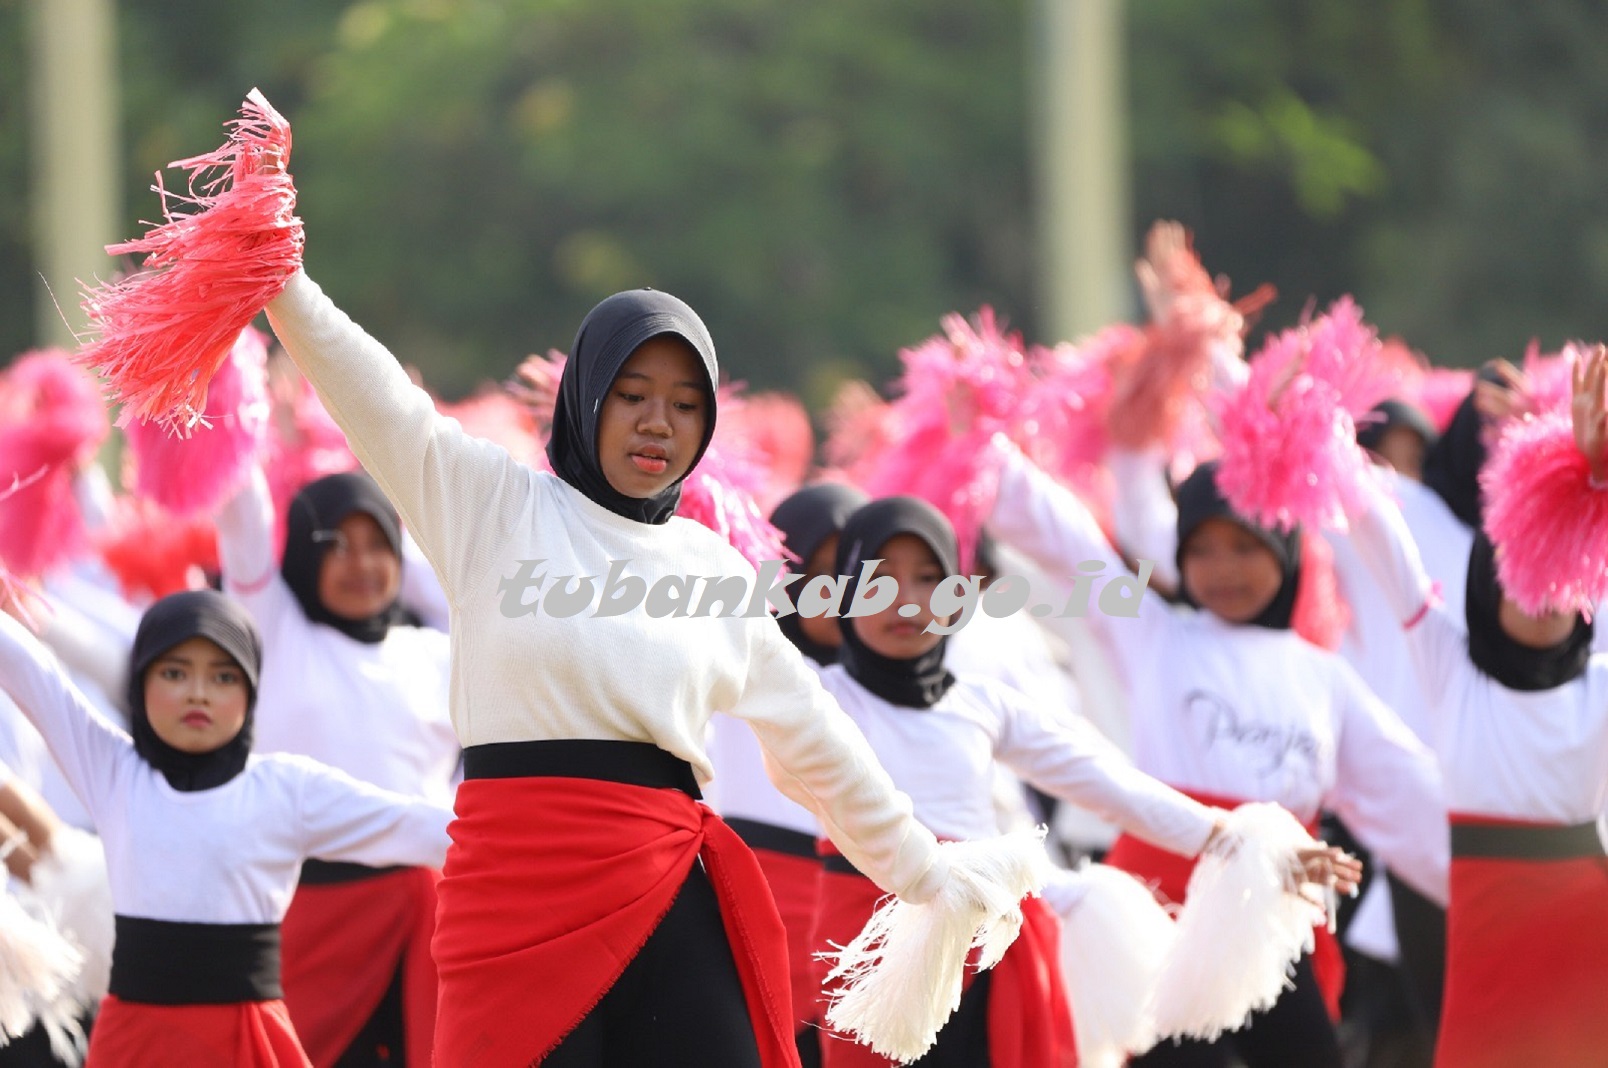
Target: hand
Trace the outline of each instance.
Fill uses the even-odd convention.
[[[1355,894],[1360,886],[1363,870],[1361,861],[1338,847],[1333,847],[1320,843],[1315,847],[1297,851],[1298,868],[1292,869],[1292,878],[1302,884],[1329,888],[1349,896]]]
[[[544,356],[531,354],[517,368],[514,375],[503,385],[507,392],[528,409],[540,426],[550,425],[556,404],[565,356],[556,350],[551,350]]]
[[[1608,483],[1608,347],[1600,344],[1575,364],[1572,371],[1573,388],[1571,415],[1576,446],[1589,463],[1593,482],[1599,484]]]
[[[1502,382],[1491,382],[1481,379],[1476,381],[1474,393],[1474,407],[1487,424],[1499,424],[1509,419],[1523,416],[1531,410],[1531,398],[1528,378],[1523,371],[1507,360],[1494,360],[1488,366],[1501,378]]]

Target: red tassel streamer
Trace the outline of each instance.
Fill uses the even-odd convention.
[[[170,164],[188,171],[188,195],[169,194],[158,173],[155,190],[162,199],[164,222],[141,238],[107,248],[111,255],[145,254],[141,273],[88,290],[83,305],[100,340],[84,348],[75,359],[105,375],[111,399],[123,403],[119,425],[141,418],[189,431],[205,416],[208,383],[227,357],[238,335],[301,267],[304,238],[301,220],[294,215],[295,187],[288,171],[262,169],[266,157],[288,161],[291,143],[290,126],[255,88],[230,126],[229,142],[212,153]],[[174,201],[195,207],[190,214],[173,214]]]

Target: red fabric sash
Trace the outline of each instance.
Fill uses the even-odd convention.
[[[86,1064],[87,1068],[171,1068],[178,1063],[190,1068],[311,1068],[282,1000],[211,1005],[156,1005],[126,1002],[110,994],[102,1000],[93,1028]]]
[[[1121,834],[1104,859],[1104,863],[1128,872],[1149,885],[1162,905],[1180,905],[1185,901],[1188,883],[1196,865],[1196,858],[1186,857],[1150,844],[1128,834]],[[1315,946],[1311,960],[1316,981],[1331,1019],[1337,1023],[1340,1018],[1340,1001],[1344,986],[1345,966],[1338,940],[1324,924],[1314,926]],[[1249,802],[1243,800],[1225,798],[1197,791],[1179,790],[1205,805],[1231,810]],[[1308,833],[1316,834],[1316,824],[1307,824]]]
[[[281,928],[283,998],[314,1068],[332,1068],[383,999],[400,964],[407,1068],[430,1068],[433,1048],[437,978],[429,947],[435,921],[437,872],[423,868],[412,868],[349,882],[299,886]]]
[[[641,787],[590,779],[535,777],[466,780],[458,789],[448,857],[438,889],[439,906],[433,948],[440,979],[435,1057],[441,1068],[525,1066],[547,1055],[605,995],[666,913],[695,861],[701,857],[718,898],[765,1068],[798,1068],[793,1034],[785,932],[762,872],[748,847],[708,808],[679,790]]]
[[[774,897],[787,934],[795,1030],[819,1022],[819,999],[820,975],[812,955],[811,932],[815,917],[821,867],[819,860],[760,848],[755,848],[754,852]]]
[[[1608,1063],[1608,858],[1592,857],[1557,860],[1526,860],[1454,856],[1451,862],[1445,997],[1435,1063],[1446,1068],[1494,1068],[1518,1065],[1587,1065]],[[1452,823],[1515,825],[1515,821],[1453,816]]]
[[[1075,1068],[1077,1059],[1070,1005],[1059,963],[1060,920],[1040,898],[1030,897],[1022,901],[1024,921],[1021,933],[991,973],[988,1008],[989,1068]],[[827,871],[822,874],[813,944],[820,950],[830,949],[830,944],[845,945],[861,932],[884,893],[863,875]],[[895,1063],[864,1046],[826,1030],[822,1037],[823,1068],[890,1068]],[[969,988],[975,972],[969,969],[964,973],[963,988]],[[829,855],[837,853],[830,843],[822,842],[820,848]]]

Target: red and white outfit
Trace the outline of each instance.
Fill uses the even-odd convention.
[[[41,733],[98,827],[105,850],[120,938],[114,951],[112,993],[102,1002],[87,1061],[94,1068],[165,1068],[177,1063],[204,1068],[271,1068],[308,1065],[277,989],[277,926],[286,914],[303,858],[315,854],[365,864],[437,864],[447,848],[445,808],[376,789],[300,756],[252,756],[241,773],[215,789],[179,791],[136,753],[129,735],[92,709],[50,656],[12,618],[0,615],[0,681]],[[142,942],[139,961],[129,962],[125,937]],[[161,989],[161,1000],[139,1000],[145,990]],[[235,990],[251,990],[253,996],[229,997]],[[188,991],[190,998],[170,998],[173,991]]]
[[[1059,710],[1042,709],[1008,686],[977,676],[962,676],[934,705],[923,709],[901,708],[870,692],[838,665],[823,670],[823,683],[866,736],[896,784],[913,798],[916,818],[943,840],[971,840],[997,834],[998,817],[992,796],[996,761],[1049,794],[1086,808],[1164,848],[1192,856],[1203,848],[1213,828],[1214,813],[1140,772],[1092,727]],[[1024,901],[1025,930],[992,973],[988,1011],[991,1068],[1034,1068],[1075,1063],[1071,1021],[1058,967],[1060,923],[1040,898]],[[816,941],[818,950],[851,937],[863,926],[878,895],[866,879],[838,870],[824,876]],[[862,1047],[834,1040],[822,1048],[828,1068],[882,1068],[890,1063]]]
[[[452,720],[465,750],[466,781],[457,793],[455,841],[444,871],[434,949],[441,980],[435,1063],[445,1065],[527,1065],[555,1046],[606,992],[650,933],[689,867],[701,856],[710,870],[740,968],[751,968],[748,1005],[766,1064],[794,1064],[783,929],[752,856],[713,812],[681,791],[579,779],[479,776],[471,756],[569,739],[646,743],[689,765],[700,783],[713,777],[704,737],[712,712],[743,719],[759,739],[773,782],[816,816],[860,868],[907,901],[928,901],[949,876],[936,839],[911,818],[909,800],[896,791],[862,738],[766,613],[655,618],[641,608],[612,615],[586,609],[582,620],[531,608],[534,576],[606,576],[615,560],[650,588],[692,575],[739,576],[754,586],[754,569],[717,534],[687,519],[651,526],[614,514],[552,474],[538,472],[439,414],[387,351],[340,312],[304,274],[298,274],[268,308],[273,327],[433,565],[452,610]],[[627,859],[645,842],[639,865]]]
[[[1452,829],[1447,978],[1436,1064],[1451,1066],[1601,1064],[1608,1047],[1608,867],[1598,822],[1608,805],[1608,656],[1592,655],[1582,676],[1547,690],[1511,690],[1473,666],[1462,621],[1433,602],[1432,584],[1398,508],[1377,491],[1370,512],[1355,522],[1354,542],[1407,632],[1405,639],[1429,695],[1429,730],[1441,762]]]
[[[1104,580],[1129,573],[1082,502],[1015,449],[1003,444],[999,496],[988,526],[997,537],[1049,571],[1064,574],[1087,560],[1104,563],[1088,601],[1087,618],[1113,649],[1130,697],[1134,761],[1141,770],[1193,797],[1226,807],[1254,801],[1277,802],[1311,828],[1325,808],[1334,811],[1372,852],[1384,858],[1399,876],[1434,900],[1444,901],[1447,852],[1438,772],[1432,755],[1339,657],[1311,645],[1292,631],[1230,624],[1206,611],[1175,609],[1154,592],[1143,591],[1136,617],[1107,615],[1098,608]],[[1105,860],[1157,884],[1164,897],[1180,902],[1193,864],[1124,835]],[[1340,963],[1331,937],[1313,963],[1333,1012],[1339,999]]]
[[[272,498],[264,475],[257,470],[218,516],[218,542],[226,590],[249,610],[263,638],[262,684],[257,702],[254,752],[302,754],[380,788],[449,806],[460,752],[447,711],[449,642],[435,629],[395,625],[380,642],[366,643],[308,619],[274,563]],[[329,1068],[346,1051],[400,972],[406,1063],[417,1068],[430,1064],[438,980],[429,947],[434,925],[438,872],[427,866],[381,870],[314,862],[308,865],[283,926],[283,978],[286,1002],[314,1065]]]

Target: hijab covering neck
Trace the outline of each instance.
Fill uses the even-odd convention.
[[[401,558],[401,528],[397,512],[372,477],[359,471],[325,476],[304,486],[291,501],[286,514],[286,539],[281,573],[308,620],[331,627],[359,642],[374,644],[384,640],[390,628],[404,619],[396,600],[371,617],[355,620],[339,616],[327,609],[319,595],[319,578],[326,555],[335,549],[338,524],[353,514],[369,515],[377,524],[400,562]]]
[[[958,552],[954,530],[943,514],[926,502],[911,496],[877,499],[854,512],[840,533],[836,573],[847,578],[843,603],[852,604],[862,563],[868,559],[878,559],[883,546],[902,533],[918,537],[932,552],[945,576],[958,573]],[[848,674],[867,690],[893,705],[925,710],[938,702],[955,682],[955,676],[944,667],[946,635],[925,655],[908,659],[889,658],[871,651],[857,635],[855,619],[845,617],[841,628],[843,640],[837,658]]]
[[[871,499],[856,487],[838,483],[819,483],[798,490],[778,503],[769,520],[782,534],[785,548],[797,561],[789,570],[801,571],[829,537],[840,533],[851,515]],[[784,635],[805,657],[823,666],[835,663],[838,658],[838,647],[817,642],[804,633],[800,615],[794,614],[776,619]]]
[[[1426,451],[1422,475],[1423,483],[1439,496],[1457,518],[1472,530],[1479,531],[1483,526],[1483,508],[1478,476],[1488,456],[1483,434],[1485,421],[1475,406],[1475,394],[1472,390],[1459,405],[1445,431]],[[1477,381],[1506,386],[1506,380],[1492,367],[1488,365],[1478,372]]]
[[[580,325],[560,378],[547,454],[554,473],[590,500],[619,516],[646,524],[664,524],[674,513],[680,498],[681,479],[651,498],[633,498],[620,493],[609,483],[598,459],[598,426],[603,405],[611,387],[627,360],[643,342],[663,334],[677,337],[689,344],[701,361],[706,377],[707,416],[703,437],[688,469],[689,474],[708,447],[715,429],[718,368],[713,342],[704,324],[690,306],[668,293],[640,288],[611,295],[591,310]]]
[[[1286,532],[1270,529],[1253,522],[1236,512],[1219,490],[1216,480],[1217,461],[1210,461],[1197,467],[1178,488],[1176,494],[1177,512],[1176,565],[1182,577],[1185,544],[1197,528],[1210,519],[1227,519],[1256,536],[1274,555],[1283,576],[1279,589],[1268,605],[1249,624],[1277,630],[1290,629],[1299,585],[1301,558],[1301,535],[1298,527]],[[1180,598],[1192,607],[1200,607],[1190,594],[1186,583],[1179,581]]]
[[[132,648],[128,695],[135,752],[162,775],[174,789],[186,792],[211,789],[230,781],[244,769],[250,754],[261,657],[260,637],[249,615],[241,605],[221,593],[208,589],[175,593],[156,602],[141,617]],[[237,663],[247,682],[247,712],[241,731],[219,748],[203,753],[187,753],[164,742],[151,726],[145,702],[145,675],[163,654],[195,636],[214,642]]]
[[[1534,648],[1515,641],[1500,624],[1499,610],[1504,595],[1497,576],[1494,545],[1482,530],[1475,536],[1469,557],[1465,604],[1469,657],[1477,669],[1510,690],[1539,691],[1556,688],[1584,674],[1592,651],[1593,625],[1577,615],[1573,630],[1563,642],[1547,648]]]

